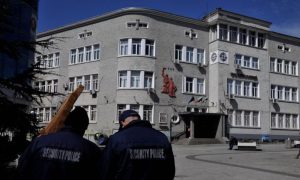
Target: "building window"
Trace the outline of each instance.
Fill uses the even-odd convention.
[[[39,67],[42,68],[52,68],[59,67],[59,57],[60,53],[55,53],[53,54],[43,55],[42,57],[40,56],[36,57],[35,63],[39,63]]]
[[[90,31],[88,32],[86,32],[78,34],[78,38],[80,39],[84,39],[84,38],[92,36],[92,32]]]
[[[92,82],[92,88],[90,89],[94,90],[98,90],[98,74],[93,74],[92,76],[92,80],[93,84]]]
[[[299,129],[298,126],[298,115],[296,114],[289,114],[275,113],[271,113],[271,128],[276,129],[274,128],[287,129]]]
[[[265,35],[261,33],[258,33],[258,48],[264,48],[265,44]]]
[[[117,107],[117,117],[119,117],[122,113],[123,112],[126,110],[126,105],[124,104],[118,104]],[[117,119],[117,121],[118,121],[118,120]]]
[[[291,115],[287,114],[285,116],[285,127],[287,128],[291,128],[290,123],[290,116]]]
[[[235,81],[235,94],[239,96],[242,96],[242,82],[240,81]]]
[[[253,112],[253,127],[259,127],[259,112]]]
[[[53,83],[53,92],[56,93],[58,92],[58,80],[54,80]]]
[[[49,122],[51,118],[50,108],[45,108],[45,117],[44,115],[45,119],[44,117],[44,122]]]
[[[239,43],[246,45],[247,43],[247,30],[245,29],[239,29]]]
[[[119,88],[153,88],[153,72],[141,71],[119,71]],[[130,80],[129,84],[128,84],[127,80]]]
[[[298,89],[296,88],[292,88],[292,101],[294,102],[298,102]]]
[[[178,62],[180,61],[190,63],[197,64],[199,63],[204,64],[204,49],[200,49],[192,47],[183,46],[179,45],[175,45],[175,61]]]
[[[211,27],[211,39],[212,41],[217,40],[217,26],[215,25]]]
[[[140,71],[131,71],[130,86],[130,87],[135,88],[139,88],[140,86]]]
[[[271,128],[276,128],[276,114],[275,113],[271,113]]]
[[[78,51],[78,63],[82,63],[84,58],[84,48],[79,48]]]
[[[241,125],[242,119],[242,111],[238,111],[240,110],[236,111],[235,124],[237,126],[241,126],[242,124]]]
[[[51,81],[46,81],[47,83],[47,87],[46,85],[47,89],[46,87],[47,90],[45,91],[50,92],[52,91],[52,87],[51,89],[52,85],[52,81],[50,80]]]
[[[86,49],[85,56],[85,60],[88,61],[86,62],[91,61],[92,49],[92,47],[91,46],[87,46]]]
[[[231,79],[227,80],[227,94],[234,94],[234,85],[233,80],[229,80]]]
[[[284,74],[290,74],[289,71],[289,67],[290,63],[288,61],[284,61]]]
[[[253,81],[252,86],[252,96],[254,97],[258,97],[258,83],[254,83]]]
[[[204,62],[204,50],[202,49],[197,49],[197,63],[199,63],[203,64]]]
[[[236,54],[235,57],[235,64],[241,65],[242,63],[242,55],[238,54]]]
[[[272,72],[276,72],[275,63],[276,65],[275,61],[274,57],[273,59],[272,57],[270,60],[270,71]]]
[[[69,78],[69,84],[68,88],[69,86],[69,91],[74,91],[75,83],[75,78]]]
[[[90,107],[91,109],[89,115],[90,113],[90,122],[95,122],[97,119],[97,110],[96,105],[91,105]]]
[[[250,127],[250,111],[244,111],[244,126],[246,127]]]
[[[182,58],[182,52],[183,46],[179,45],[175,45],[175,60],[180,60],[181,62]]]
[[[297,63],[296,62],[292,62],[291,73],[293,75],[297,75]]]
[[[154,40],[142,39],[135,38],[133,39],[121,39],[120,41],[119,50],[119,54],[120,56],[131,55],[140,55],[154,57],[155,55],[155,44]],[[131,47],[131,51],[129,53],[129,47]]]
[[[296,62],[291,61],[287,60],[279,59],[271,57],[270,60],[270,71],[272,72],[283,73],[281,74],[296,75],[294,76],[298,75],[297,69],[298,63]]]
[[[231,42],[235,42],[236,44],[237,40],[237,27],[233,27],[231,25],[229,30],[230,32],[230,40]]]
[[[256,32],[254,31],[249,31],[249,45],[252,46],[256,46]]]
[[[184,77],[184,81],[183,85],[184,83],[183,93],[187,93],[200,94],[205,94],[205,90],[204,79],[195,78],[189,77]]]
[[[283,114],[279,114],[278,117],[278,128],[283,128]]]
[[[285,87],[284,94],[284,98],[286,101],[290,101],[290,88],[289,87]]]
[[[146,40],[145,55],[148,56],[154,56],[154,41],[152,40]]]
[[[76,62],[76,49],[72,49],[71,51],[71,55],[70,59],[71,57],[70,64],[75,64]]]
[[[282,73],[282,61],[283,60],[279,59],[277,61],[277,71],[278,73]]]
[[[150,121],[151,123],[152,119],[152,113],[153,115],[152,110],[152,106],[150,105],[144,105],[143,108],[143,120]]]
[[[123,88],[126,87],[127,87],[127,71],[120,71],[119,74],[119,87]]]
[[[76,76],[76,87],[78,87],[78,86],[83,84],[83,80],[82,76],[78,76],[77,78]]]
[[[249,68],[250,68],[250,57],[248,56],[244,56],[244,59],[243,63],[244,61],[243,66]]]
[[[120,55],[128,55],[128,39],[123,39],[121,40],[120,41],[120,49],[119,47],[120,51],[120,53],[119,51]]]
[[[45,81],[42,81],[40,87],[41,87],[40,90],[44,92],[46,91],[45,85]]]
[[[227,31],[228,33],[227,29],[227,25],[221,24],[219,26],[219,39],[222,40],[227,40]]]
[[[131,54],[134,55],[140,55],[141,53],[141,39],[132,39],[132,50]]]
[[[151,124],[153,121],[153,106],[151,105],[147,105],[131,104],[118,104],[117,107],[117,117],[119,117],[122,112],[129,109],[134,110],[139,113],[143,121],[144,120],[149,121]],[[118,122],[118,120],[114,121],[117,122]]]
[[[188,62],[192,63],[193,61],[193,49],[195,49],[191,47],[187,47],[186,50],[186,62]]]
[[[298,102],[298,88],[285,87],[283,86],[271,85],[271,99],[278,99],[283,101]]]
[[[252,57],[252,66],[250,66],[254,69],[259,69],[258,62],[258,58],[256,58]]]
[[[259,69],[259,62],[258,58],[254,57],[247,56],[239,54],[236,54],[235,57],[235,64],[241,65],[242,67],[247,68],[255,69]]]
[[[292,118],[292,128],[294,129],[298,129],[298,115],[293,115]]]
[[[247,81],[243,81],[239,80],[228,79],[227,82],[227,93],[234,94],[238,96],[242,96],[253,97],[258,98],[259,96],[259,86],[258,82]],[[234,86],[235,88],[235,89],[233,88]]]
[[[283,87],[279,86],[278,87],[278,91],[276,92],[278,92],[277,96],[279,100],[283,100]]]
[[[250,96],[250,82],[244,82],[244,96]]]
[[[153,73],[154,72],[145,72],[144,79],[144,88],[151,88],[152,87]]]
[[[186,77],[185,80],[185,92],[192,93],[193,93],[193,78]]]
[[[93,60],[99,60],[100,58],[100,45],[98,44],[94,45],[93,46],[93,52],[94,56]]]
[[[84,90],[90,90],[91,89],[90,86],[91,86],[90,75],[85,75],[84,78]]]
[[[53,54],[49,54],[51,55],[48,55],[48,62],[46,66],[48,68],[52,68],[53,66],[53,61],[54,63],[53,58]]]
[[[197,86],[196,93],[199,94],[204,94],[204,80],[202,79],[197,79]]]
[[[55,53],[55,56],[54,67],[59,67],[60,61],[60,53]]]

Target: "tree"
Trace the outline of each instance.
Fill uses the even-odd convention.
[[[33,61],[34,53],[41,54],[36,51],[36,46],[40,46],[44,48],[49,48],[52,38],[40,41],[35,41],[36,19],[38,1],[36,0],[0,0],[0,117],[0,170],[1,178],[6,176],[12,178],[14,177],[8,174],[14,171],[9,166],[9,162],[13,161],[25,148],[28,142],[25,138],[29,135],[35,136],[39,130],[38,121],[34,114],[31,113],[29,107],[32,102],[36,102],[39,103],[42,97],[48,95],[58,95],[55,93],[42,92],[32,87],[31,82],[37,80],[36,74],[45,74],[42,68],[39,67],[39,63],[34,64]]]

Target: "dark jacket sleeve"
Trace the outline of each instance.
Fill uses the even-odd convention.
[[[31,166],[32,160],[32,159],[34,152],[34,148],[36,141],[32,141],[20,157],[18,162],[17,173],[17,179],[31,179],[31,175],[32,169],[31,170],[32,164]]]
[[[117,163],[116,160],[117,158],[115,153],[114,152],[113,143],[111,138],[108,142],[108,143],[104,149],[100,160],[100,170],[99,175],[101,180],[109,180],[114,179],[115,171],[116,171],[115,168],[116,167],[115,164]]]
[[[167,172],[166,171],[167,176],[166,179],[171,180],[173,180],[175,176],[175,163],[174,156],[171,144],[170,143],[167,149],[166,148],[167,162],[166,170]]]

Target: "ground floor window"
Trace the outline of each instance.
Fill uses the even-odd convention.
[[[228,110],[228,124],[229,122],[231,126],[236,127],[260,127],[260,112],[258,111],[254,111],[236,110]]]
[[[271,128],[274,129],[299,129],[299,118],[298,114],[294,114],[280,113],[271,113]]]

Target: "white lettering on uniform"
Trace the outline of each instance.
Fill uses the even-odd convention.
[[[165,149],[160,148],[156,149],[152,148],[148,149],[129,149],[130,159],[165,159],[164,150]]]
[[[77,162],[79,162],[81,154],[81,152],[67,150],[51,148],[43,148],[42,151],[42,156],[43,158],[54,159],[66,161]]]

